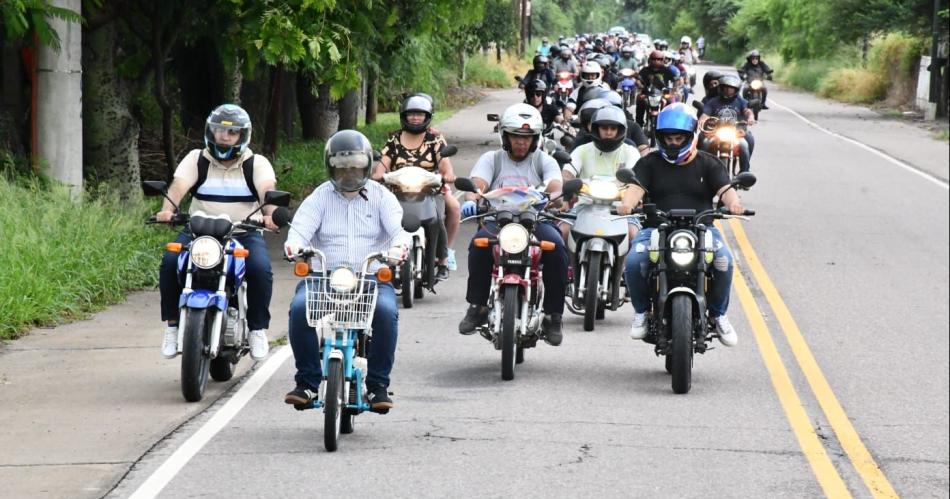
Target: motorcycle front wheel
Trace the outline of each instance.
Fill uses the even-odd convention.
[[[213,314],[209,315],[207,309],[187,309],[185,316],[185,325],[181,361],[181,390],[186,401],[196,402],[201,400],[206,387],[209,375],[210,359],[206,350],[208,342],[208,332],[210,328],[210,323],[213,319]]]
[[[328,366],[324,410],[324,442],[326,450],[330,452],[336,451],[338,447],[338,441],[341,430],[343,403],[343,368],[341,359],[331,359]]]
[[[672,370],[672,388],[674,393],[681,394],[688,393],[691,387],[691,373],[693,357],[693,315],[692,302],[687,296],[680,294],[673,297],[671,305],[672,314],[671,329],[672,346],[669,353]]]
[[[416,281],[414,276],[413,259],[410,257],[403,262],[401,269],[401,294],[403,307],[407,309],[412,308],[414,304],[415,294],[415,289]]]
[[[597,314],[599,303],[599,294],[598,289],[600,280],[602,253],[591,252],[590,257],[585,274],[586,278],[584,321],[583,327],[585,331],[593,331]]]
[[[514,284],[508,284],[504,289],[502,327],[502,380],[510,380],[514,379],[514,369],[516,362],[516,336],[515,325],[516,321],[519,316],[519,309],[520,293],[519,286]]]

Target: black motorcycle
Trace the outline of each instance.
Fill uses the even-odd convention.
[[[708,314],[705,293],[707,282],[713,275],[707,273],[715,251],[712,234],[707,226],[717,219],[740,218],[756,214],[751,210],[746,210],[742,216],[732,215],[724,208],[703,211],[698,213],[692,209],[674,209],[664,213],[651,204],[644,204],[633,216],[656,222],[658,226],[652,234],[648,250],[651,264],[648,290],[652,289],[647,316],[647,334],[644,341],[655,345],[655,354],[666,356],[665,368],[672,376],[672,390],[678,394],[687,393],[691,387],[691,373],[694,353],[704,353],[710,348],[708,343],[718,336]],[[736,176],[731,183],[733,188],[748,189],[756,182],[755,176],[747,171]],[[633,172],[627,168],[617,171],[617,179],[624,183],[640,185]]]
[[[765,85],[764,81],[773,79],[771,73],[765,73],[762,71],[750,71],[746,72],[739,72],[744,81],[743,86],[741,91],[743,98],[747,100],[752,111],[755,119],[759,120],[759,113],[762,109],[764,98]]]

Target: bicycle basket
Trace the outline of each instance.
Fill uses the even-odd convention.
[[[306,277],[306,307],[308,324],[312,327],[319,327],[323,322],[328,328],[360,329],[368,332],[371,328],[377,297],[377,284],[375,280],[362,278],[358,280],[357,285],[349,292],[338,292],[329,287],[329,278],[321,276]]]

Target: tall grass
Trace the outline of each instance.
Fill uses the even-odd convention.
[[[513,75],[509,76],[508,72],[502,67],[496,64],[493,56],[482,54],[476,54],[469,59],[466,64],[465,79],[465,84],[492,88],[503,88],[512,86],[513,82]]]
[[[146,227],[143,222],[156,208],[143,201],[123,201],[107,197],[79,202],[72,201],[64,187],[44,185],[38,180],[11,179],[8,174],[0,177],[0,237],[4,242],[0,262],[0,339],[13,339],[23,334],[30,328],[80,318],[109,304],[121,301],[129,290],[155,285],[164,243],[174,236],[169,230]]]

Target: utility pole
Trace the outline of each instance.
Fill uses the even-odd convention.
[[[46,161],[45,173],[69,187],[73,198],[78,199],[82,193],[82,108],[81,26],[55,17],[48,17],[49,24],[59,36],[61,47],[59,51],[44,45],[37,47],[36,86],[32,89],[37,99],[37,148],[31,152]],[[81,0],[51,0],[50,5],[81,13]]]
[[[519,46],[519,56],[523,57],[525,53],[525,43],[527,35],[526,20],[526,16],[528,0],[520,0],[520,17],[519,15],[520,23]]]
[[[533,43],[532,36],[531,13],[531,0],[526,0],[526,17],[527,35],[529,50]]]

